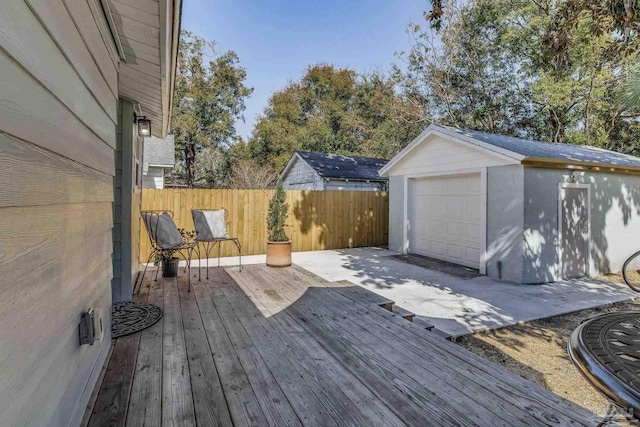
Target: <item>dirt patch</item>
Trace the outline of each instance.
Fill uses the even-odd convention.
[[[625,283],[621,273],[613,273],[596,277],[596,279],[607,281],[615,283],[620,283],[624,284]],[[628,270],[627,273],[627,277],[630,282],[635,285],[640,287],[640,271],[636,270]]]
[[[598,314],[621,311],[640,311],[640,298],[632,301],[621,303],[606,307],[585,310],[574,313],[525,323],[493,331],[459,338],[458,344],[480,356],[500,365],[512,372],[534,382],[575,403],[601,416],[605,416],[608,404],[607,400],[588,383],[570,361],[566,348],[568,340],[572,332],[582,321]],[[607,279],[600,279],[614,281],[610,275]]]

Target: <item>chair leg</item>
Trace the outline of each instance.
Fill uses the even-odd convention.
[[[187,264],[188,276],[188,292],[190,292],[191,285],[190,282],[191,282],[190,267],[193,250],[193,248],[187,250],[188,258]]]
[[[210,253],[209,251],[211,247],[210,246],[208,242],[207,245],[206,262],[206,278],[208,281],[209,277],[209,268],[208,264],[209,254]]]
[[[199,245],[198,245],[196,246],[195,246],[194,250],[196,253],[198,257],[198,281],[201,281],[201,259]]]
[[[142,283],[148,267],[149,262],[150,264],[151,259],[154,254],[154,252],[151,252],[151,253],[149,256],[143,272],[143,274],[136,282],[133,289],[135,293],[135,291],[139,285],[138,284],[138,280],[140,283],[140,287]]]
[[[218,261],[217,265],[219,269],[220,266],[221,249],[221,242],[218,242]]]
[[[237,247],[239,256],[239,272],[243,271],[242,270],[242,259],[241,246],[238,239],[235,239],[233,240]]]

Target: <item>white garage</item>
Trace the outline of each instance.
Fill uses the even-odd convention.
[[[409,248],[410,252],[478,269],[480,265],[480,257],[483,241],[482,231],[481,174],[471,174],[440,176],[410,179],[410,192],[411,210]]]
[[[381,175],[389,178],[389,249],[402,253],[417,254],[462,265],[496,278],[518,283],[541,283],[619,271],[627,257],[636,252],[640,234],[640,158],[593,147],[542,142],[432,124],[420,135],[380,170]]]

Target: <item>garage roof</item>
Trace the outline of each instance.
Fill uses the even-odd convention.
[[[479,131],[460,129],[442,125],[432,124],[420,135],[380,170],[380,174],[385,174],[398,162],[429,136],[433,134],[438,134],[446,138],[453,140],[504,156],[509,157],[522,163],[559,163],[570,165],[604,166],[609,168],[636,169],[640,170],[640,158],[591,146],[546,142],[500,135]]]
[[[301,159],[310,165],[321,178],[363,180],[369,180],[386,181],[388,178],[379,176],[378,171],[390,160],[356,156],[350,156],[302,151],[297,150],[283,172],[284,176],[289,169],[292,162],[296,157]]]
[[[640,166],[640,158],[591,146],[560,143],[552,143],[506,136],[477,131],[457,129],[446,127],[451,131],[522,155],[528,157],[570,160],[582,162],[590,162],[611,165]]]

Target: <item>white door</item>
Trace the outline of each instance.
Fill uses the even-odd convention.
[[[447,261],[474,268],[479,268],[481,251],[482,234],[481,197],[481,174],[469,174],[467,175],[443,176],[420,179],[412,179],[410,185],[410,237],[409,247],[410,252]]]
[[[575,187],[561,188],[560,200],[561,200],[561,230],[562,278],[568,278],[580,277],[588,275],[588,245],[589,225],[588,202],[588,187]]]

